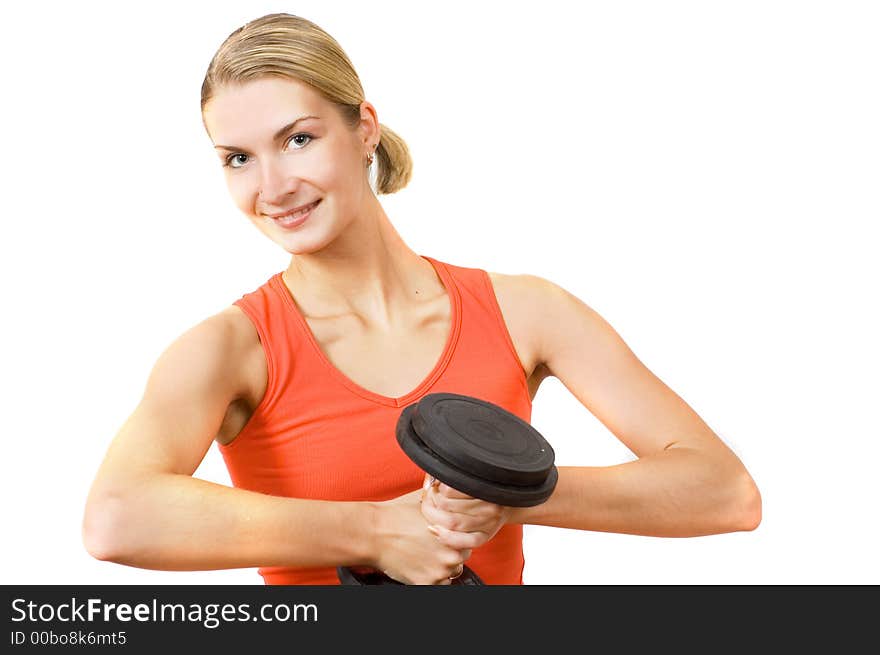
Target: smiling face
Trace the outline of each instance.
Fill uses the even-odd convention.
[[[378,124],[373,107],[368,102],[361,103],[361,120],[354,128],[346,124],[336,107],[307,85],[294,80],[270,77],[220,88],[203,110],[204,122],[224,172],[227,185],[235,204],[264,234],[292,254],[313,252],[327,245],[363,210],[373,192],[369,187],[366,157],[378,140]]]

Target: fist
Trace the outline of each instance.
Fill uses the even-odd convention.
[[[477,548],[490,540],[510,518],[511,508],[474,498],[456,490],[428,475],[424,480],[421,511],[429,526],[429,530],[445,545],[460,550]]]

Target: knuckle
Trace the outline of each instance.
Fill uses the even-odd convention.
[[[462,522],[462,518],[461,515],[449,512],[444,512],[445,526],[450,530],[456,531],[459,530]]]
[[[451,523],[451,518],[448,514],[444,513],[438,513],[434,515],[434,523],[448,530],[453,530]]]
[[[443,567],[444,565],[444,571],[458,567],[462,562],[461,555],[459,551],[453,551],[444,558]]]
[[[489,518],[495,517],[498,513],[499,508],[497,505],[486,503],[482,505],[480,514],[484,517]]]

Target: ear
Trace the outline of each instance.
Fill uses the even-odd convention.
[[[372,146],[379,143],[381,132],[377,113],[375,108],[372,104],[365,100],[360,105],[360,121],[358,126],[359,136],[366,150],[372,151]]]

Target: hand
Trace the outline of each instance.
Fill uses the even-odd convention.
[[[451,580],[460,574],[464,563],[471,555],[470,547],[457,548],[443,543],[429,528],[420,510],[424,488],[391,500],[377,503],[378,508],[375,535],[375,550],[378,554],[373,565],[390,577],[406,584],[451,584]]]
[[[474,498],[456,490],[426,475],[425,486],[425,494],[421,504],[421,512],[440,542],[448,547],[458,549],[472,549],[487,543],[509,519],[513,510],[509,507],[503,506]]]

